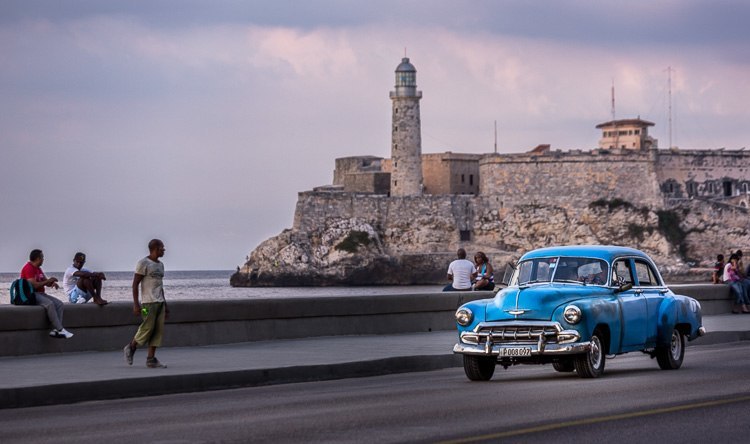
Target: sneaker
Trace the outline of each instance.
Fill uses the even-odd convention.
[[[62,338],[67,339],[72,338],[73,334],[63,328],[63,329],[60,330],[54,329],[49,332],[49,336],[56,338]]]
[[[79,296],[77,300],[76,299],[76,304],[84,304],[88,301],[83,297]]]
[[[129,343],[123,348],[125,360],[128,365],[132,365],[133,363],[133,359],[134,351],[131,347]]]
[[[146,365],[149,368],[166,368],[167,366],[158,361],[158,359],[154,357],[155,358],[147,358]]]

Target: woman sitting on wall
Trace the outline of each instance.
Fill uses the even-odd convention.
[[[732,313],[750,313],[750,310],[747,305],[748,303],[748,297],[742,284],[737,267],[739,260],[739,255],[732,253],[728,262],[725,266],[723,274],[723,281],[730,286],[731,290],[735,295],[735,303],[732,310]]]
[[[494,285],[493,267],[489,262],[487,256],[481,251],[476,253],[474,258],[477,271],[477,275],[473,287],[474,290],[483,291],[490,291],[494,290],[495,284]]]

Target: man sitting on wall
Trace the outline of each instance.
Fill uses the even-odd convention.
[[[74,256],[72,265],[65,271],[63,279],[63,287],[71,303],[85,303],[93,298],[95,304],[100,305],[106,305],[108,302],[101,297],[102,289],[102,281],[107,279],[103,272],[94,272],[83,267],[86,261],[86,255],[78,251]]]
[[[63,327],[62,323],[64,307],[62,302],[56,298],[46,294],[45,287],[49,287],[58,289],[57,278],[53,277],[47,278],[41,267],[44,261],[44,255],[41,249],[35,249],[30,252],[29,260],[22,269],[20,274],[20,278],[28,280],[34,289],[36,300],[36,304],[42,306],[45,310],[49,321],[53,328],[49,333],[50,337],[70,339],[74,335],[68,331]]]
[[[443,291],[470,291],[472,288],[472,283],[477,273],[477,271],[473,263],[466,259],[466,251],[462,248],[457,249],[457,259],[451,262],[448,269],[447,278],[453,282],[444,287]]]

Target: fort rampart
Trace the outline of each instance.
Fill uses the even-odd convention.
[[[664,202],[659,191],[655,151],[639,152],[627,150],[562,151],[548,151],[542,154],[486,155],[480,161],[480,196],[501,195],[505,204],[523,204],[552,205],[584,208],[592,201],[599,199],[611,200],[616,198],[646,206],[661,207]]]

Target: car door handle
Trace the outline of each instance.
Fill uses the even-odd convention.
[[[634,294],[639,295],[643,294],[644,290],[642,289],[636,289],[635,291],[634,289]]]

